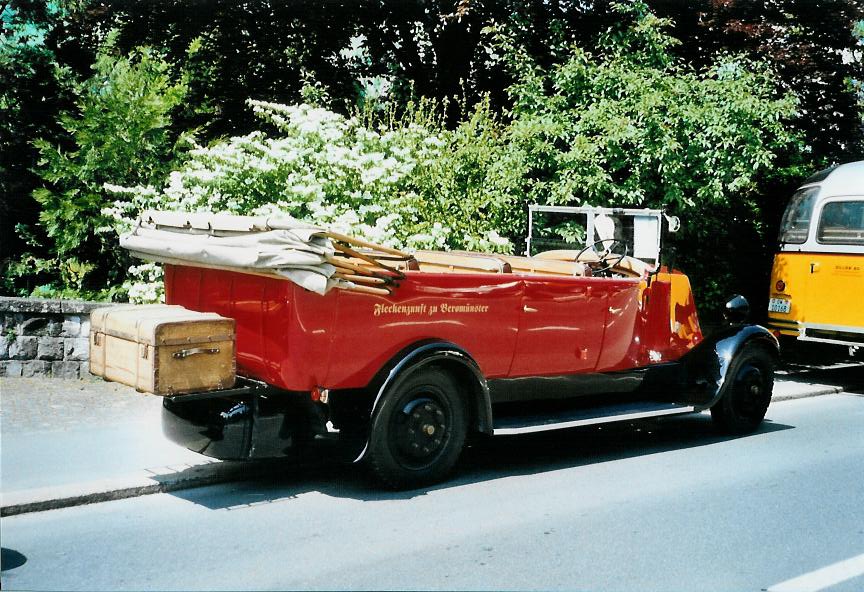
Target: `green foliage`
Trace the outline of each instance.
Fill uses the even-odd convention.
[[[851,93],[857,98],[858,112],[858,118],[860,122],[860,128],[864,131],[864,71],[858,77],[849,77],[848,82]],[[857,51],[860,56],[864,51],[864,16],[862,19],[855,24],[854,31],[854,36],[857,41]],[[864,70],[864,58],[859,58],[859,69]]]
[[[172,80],[170,65],[151,49],[141,47],[128,57],[113,55],[110,39],[100,52],[93,67],[94,75],[76,88],[76,113],[63,113],[59,120],[68,137],[57,143],[42,138],[35,142],[40,154],[38,172],[46,185],[34,191],[33,196],[41,205],[40,221],[52,245],[53,260],[86,262],[73,273],[69,263],[58,269],[60,285],[84,287],[84,275],[96,270],[95,278],[90,287],[98,289],[123,277],[123,256],[117,251],[114,233],[106,235],[111,222],[101,211],[109,203],[104,185],[108,181],[128,184],[149,183],[165,177],[184,138],[178,139],[170,130],[172,111],[182,102],[186,92],[185,82]]]
[[[44,3],[14,2],[0,5],[0,270],[4,269],[8,260],[20,254],[27,246],[15,231],[16,225],[29,225],[36,221],[39,207],[29,196],[39,178],[31,171],[39,154],[31,142],[35,137],[53,135],[57,129],[54,116],[57,108],[69,96],[69,83],[58,69],[54,53],[46,45],[46,37],[50,30],[49,23],[59,18],[53,7]]]
[[[93,290],[85,287],[85,278],[95,268],[94,264],[81,261],[75,258],[65,258],[46,259],[30,255],[25,255],[19,259],[8,263],[3,279],[3,288],[6,293],[43,298],[69,298],[99,301],[125,299],[126,288],[122,286],[111,286],[106,288]],[[27,277],[31,286],[23,289],[16,286],[15,278]]]
[[[506,239],[520,237],[524,230],[524,220],[522,214],[526,168],[524,154],[508,141],[507,127],[500,122],[491,110],[488,99],[483,99],[452,131],[439,127],[439,136],[444,142],[435,158],[425,161],[413,172],[409,181],[412,210],[424,221],[438,221],[447,228],[449,233],[445,243],[448,248],[500,251],[512,249],[512,243]],[[409,103],[409,114],[413,104]]]
[[[795,144],[795,136],[784,124],[795,112],[795,97],[789,94],[776,98],[769,71],[762,65],[739,57],[726,56],[700,72],[671,57],[668,50],[677,43],[665,31],[668,23],[650,15],[640,18],[633,28],[611,32],[604,38],[603,51],[596,55],[574,46],[568,59],[543,70],[514,48],[507,55],[517,77],[509,92],[513,101],[512,141],[523,147],[532,163],[530,199],[540,202],[661,206],[686,212],[706,203],[724,203],[732,196],[746,195],[754,189],[761,172],[769,168],[779,152]]]
[[[692,62],[704,64],[717,52],[734,51],[770,64],[778,87],[796,93],[800,108],[788,124],[803,135],[807,150],[789,154],[789,161],[803,160],[811,171],[834,163],[860,159],[864,153],[864,129],[854,90],[848,82],[864,80],[864,61],[856,32],[864,18],[864,4],[859,0],[732,0],[711,3],[710,7],[693,4],[653,0],[649,3],[660,13],[674,19],[677,36],[683,41],[677,52]],[[772,190],[766,186],[766,197]]]
[[[709,305],[745,281],[764,292],[764,282],[742,270],[766,265],[772,227],[790,187],[821,163],[860,153],[860,59],[838,63],[860,46],[846,24],[861,20],[855,0],[809,3],[796,0],[730,1],[710,7],[657,1],[558,3],[399,3],[226,3],[190,12],[186,1],[98,4],[86,1],[71,3],[14,2],[3,9],[0,50],[0,250],[7,252],[13,226],[21,237],[11,248],[16,256],[3,277],[4,290],[102,290],[123,281],[128,265],[109,229],[145,207],[253,212],[282,211],[404,246],[508,250],[524,236],[525,203],[663,206],[682,216],[678,262],[710,298]],[[142,265],[133,270],[130,297],[153,300],[154,269]],[[196,130],[201,141],[187,164],[176,158],[182,130]],[[36,187],[45,238],[27,210]],[[648,6],[673,19],[678,40],[668,34],[670,22],[653,14]],[[94,51],[112,28],[119,31],[94,58]],[[244,96],[266,99],[250,111]],[[263,133],[253,111],[270,123]],[[76,271],[64,267],[73,259],[84,265]],[[16,275],[31,275],[26,283],[12,281]],[[752,262],[730,271],[735,260]]]
[[[565,59],[544,69],[504,33],[496,31],[496,42],[515,78],[509,92],[513,104],[509,138],[529,163],[527,200],[538,203],[661,207],[690,221],[691,230],[679,234],[682,267],[695,273],[711,308],[717,306],[720,292],[734,286],[733,272],[726,267],[718,274],[715,257],[698,250],[700,230],[706,226],[700,219],[708,209],[721,214],[708,225],[722,241],[731,239],[724,212],[747,212],[737,222],[763,247],[756,190],[763,179],[775,175],[774,164],[779,154],[802,149],[802,140],[787,124],[796,114],[796,99],[792,93],[778,94],[768,66],[740,56],[723,55],[705,68],[695,69],[674,56],[672,50],[679,42],[668,34],[669,22],[657,18],[637,3],[616,8],[635,18],[634,26],[611,28],[603,37],[596,53],[574,45]]]

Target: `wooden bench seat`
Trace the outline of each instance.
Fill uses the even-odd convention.
[[[501,257],[494,255],[461,251],[417,251],[413,255],[419,266],[420,271],[443,273],[511,273],[510,265]]]
[[[558,276],[576,276],[578,277],[586,275],[586,266],[581,263],[556,260],[545,260],[533,257],[509,256],[499,256],[499,257],[510,264],[513,273],[522,274],[557,275]]]
[[[631,274],[635,276],[642,276],[653,269],[651,265],[640,260],[629,256],[624,256],[615,266],[616,270]],[[532,259],[538,259],[550,261],[558,261],[577,262],[577,256],[581,253],[577,250],[552,250],[536,254]],[[581,254],[578,260],[578,263],[582,264],[599,262],[597,254],[590,250]],[[617,259],[618,255],[612,254],[609,259]]]

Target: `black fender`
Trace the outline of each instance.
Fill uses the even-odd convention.
[[[746,345],[753,343],[759,344],[773,357],[776,363],[779,359],[779,344],[777,338],[767,329],[759,325],[732,325],[720,329],[697,345],[680,360],[686,370],[688,392],[691,401],[696,405],[698,410],[703,410],[712,406],[720,399],[729,368],[733,360]]]
[[[437,365],[455,373],[456,377],[471,388],[471,395],[473,426],[480,433],[492,434],[492,415],[491,400],[487,382],[475,360],[464,349],[450,342],[435,341],[417,344],[403,350],[389,362],[370,385],[375,394],[369,417],[374,417],[383,397],[389,390],[397,388],[411,374],[428,365]],[[365,446],[355,462],[362,460],[369,446]]]

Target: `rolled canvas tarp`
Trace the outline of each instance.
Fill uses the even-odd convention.
[[[326,260],[333,257],[335,250],[324,229],[286,217],[274,218],[204,214],[187,214],[171,212],[144,212],[137,228],[120,238],[120,245],[141,259],[162,262],[184,262],[253,271],[274,273],[286,278],[311,291],[323,294],[343,281],[333,277],[337,269]]]

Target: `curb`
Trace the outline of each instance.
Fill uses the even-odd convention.
[[[222,483],[260,477],[275,470],[273,462],[216,461],[212,460],[204,464],[196,465],[181,465],[144,470],[121,477],[75,484],[3,493],[0,517],[4,517],[83,505],[193,488]]]
[[[779,394],[775,392],[772,398],[772,403],[784,401],[801,399],[840,393],[844,391],[845,387],[820,384],[805,385],[811,388],[800,389],[794,392],[785,393]],[[775,383],[775,389],[778,383],[783,384],[788,381],[779,381]],[[789,381],[790,384],[795,384],[799,385],[802,383],[796,383]]]

